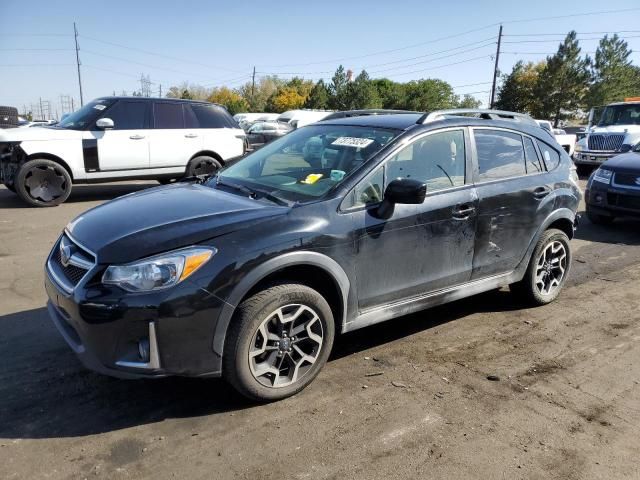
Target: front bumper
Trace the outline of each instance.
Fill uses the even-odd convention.
[[[575,152],[573,156],[573,160],[575,164],[594,165],[600,165],[609,159],[615,156],[620,154],[620,152],[610,151],[583,151],[579,152]]]
[[[588,186],[585,192],[585,201],[588,211],[598,214],[608,216],[629,216],[640,217],[640,188],[622,188],[617,186],[604,184],[599,182],[591,182]]]
[[[112,288],[88,280],[69,293],[57,283],[47,268],[45,275],[45,288],[49,299],[47,307],[53,322],[64,339],[86,367],[97,372],[120,378],[155,378],[173,375],[188,376],[219,376],[221,372],[221,359],[213,350],[213,336],[218,318],[224,302],[186,280],[180,284],[168,290],[143,294],[128,294],[116,287]],[[142,340],[149,343],[150,358],[142,359],[139,354],[139,344]]]

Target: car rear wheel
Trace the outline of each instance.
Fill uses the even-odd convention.
[[[42,159],[36,159],[27,162],[21,166],[16,175],[14,182],[16,192],[20,198],[31,206],[42,207],[49,207],[56,206],[65,201],[71,193],[72,183],[70,175],[63,166],[50,160]]]
[[[288,283],[275,285],[257,293],[241,303],[233,319],[227,336],[223,358],[223,377],[242,394],[256,401],[273,401],[296,394],[312,382],[326,362],[332,347],[334,336],[334,322],[332,312],[326,300],[316,291],[302,284]]]
[[[542,235],[535,248],[525,275],[521,281],[510,285],[511,291],[528,303],[535,305],[542,305],[547,304],[555,300],[559,294],[565,282],[570,270],[572,258],[568,236],[563,231],[555,229],[549,229]]]
[[[201,176],[214,175],[218,170],[222,168],[221,163],[216,159],[212,157],[208,156],[199,156],[192,159],[189,163],[187,170],[187,176]]]

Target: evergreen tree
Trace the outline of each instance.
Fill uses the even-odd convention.
[[[336,110],[347,110],[349,107],[349,98],[348,86],[349,82],[344,67],[340,65],[332,78],[332,82],[329,87],[330,96],[329,103],[330,108]]]
[[[530,62],[526,64],[519,60],[514,66],[511,73],[503,76],[503,81],[498,93],[498,97],[495,106],[498,109],[533,114],[540,110],[539,101],[537,94],[537,86],[540,74],[544,70],[545,64],[543,61],[537,64]]]
[[[575,31],[571,31],[560,45],[556,54],[547,58],[547,63],[540,75],[536,90],[536,95],[540,102],[538,110],[532,113],[539,118],[552,119],[555,127],[557,127],[559,120],[568,113],[577,111],[583,105],[588,88],[590,75],[588,70],[589,60],[580,56],[581,49],[578,44]]]
[[[304,106],[305,108],[320,109],[325,109],[329,108],[329,104],[330,94],[329,90],[327,86],[321,78],[314,86],[311,91],[306,101]]]

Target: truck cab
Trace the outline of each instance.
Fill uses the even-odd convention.
[[[599,166],[613,156],[630,151],[636,144],[640,143],[640,97],[633,97],[621,102],[609,104],[603,108],[598,120],[594,123],[594,114],[597,109],[592,109],[589,116],[589,125],[585,137],[577,142],[573,158],[575,165],[590,165]]]

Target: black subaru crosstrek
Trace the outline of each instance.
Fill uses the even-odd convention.
[[[640,146],[636,146],[631,152],[616,156],[608,160],[592,173],[589,179],[585,193],[586,212],[589,219],[596,224],[610,224],[618,217],[640,217]]]
[[[172,375],[224,377],[242,394],[262,401],[288,397],[308,385],[327,361],[336,335],[505,285],[532,304],[545,304],[557,298],[572,265],[570,244],[581,194],[571,159],[547,132],[526,116],[494,111],[442,111],[429,114],[378,115],[330,120],[301,128],[271,143],[211,177],[159,187],[124,196],[83,213],[67,225],[45,263],[49,312],[59,331],[87,367],[117,377],[142,378]]]

